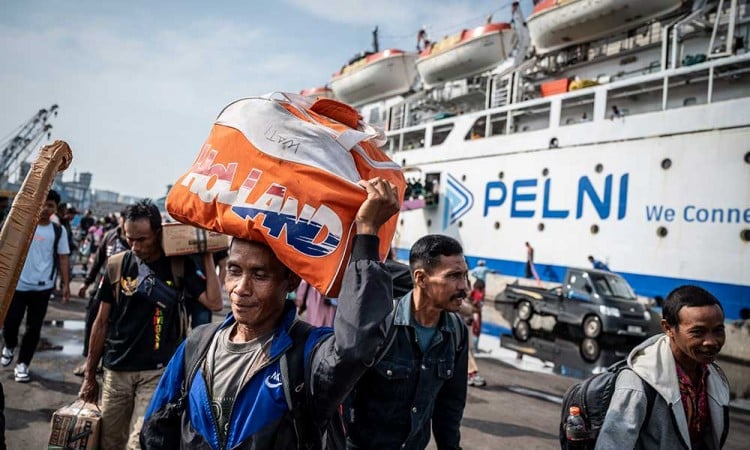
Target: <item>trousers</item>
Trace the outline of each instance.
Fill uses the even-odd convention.
[[[101,450],[140,450],[139,435],[143,423],[144,415],[160,379],[164,369],[140,371],[115,371],[104,368],[101,405],[102,421]]]
[[[30,364],[40,339],[44,318],[46,314],[52,289],[40,291],[16,291],[12,299],[3,327],[3,336],[6,348],[13,349],[18,345],[18,334],[21,323],[26,315],[26,325],[18,356],[18,363]]]

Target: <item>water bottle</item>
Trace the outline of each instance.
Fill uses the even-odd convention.
[[[576,443],[587,440],[589,438],[584,419],[580,414],[580,408],[577,406],[571,406],[569,409],[569,414],[566,419],[565,426],[565,431],[566,437],[569,442],[574,442]]]

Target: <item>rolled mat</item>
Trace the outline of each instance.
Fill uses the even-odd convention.
[[[3,323],[9,307],[35,231],[43,205],[57,173],[65,170],[70,164],[73,158],[71,149],[66,142],[58,140],[42,148],[38,157],[34,162],[17,195],[0,233],[0,324]]]

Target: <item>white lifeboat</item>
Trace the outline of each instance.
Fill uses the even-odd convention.
[[[351,63],[335,74],[329,83],[337,99],[357,106],[404,93],[410,89],[416,77],[416,70],[414,64],[417,55],[394,49],[390,49],[365,56]]]
[[[675,10],[681,6],[683,0],[543,0],[535,6],[531,15],[526,19],[529,33],[537,54],[542,54],[578,43],[585,42],[634,27]]]
[[[305,89],[300,91],[300,95],[307,97],[313,100],[321,97],[326,98],[335,99],[335,94],[334,96],[333,90],[326,86],[321,87],[316,87]]]
[[[466,77],[492,69],[508,57],[516,42],[516,35],[509,23],[491,23],[472,29],[465,29],[459,32],[433,44],[421,52],[416,62],[417,70],[426,86],[432,86],[443,82]]]

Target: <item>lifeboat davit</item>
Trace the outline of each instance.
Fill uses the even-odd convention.
[[[590,41],[616,32],[635,27],[652,19],[678,9],[684,0],[543,0],[534,7],[532,15],[527,18],[527,27],[537,54],[542,54],[578,43]]]
[[[334,96],[333,90],[326,86],[322,87],[316,87],[305,89],[300,91],[300,95],[307,97],[313,100],[320,97],[326,98],[335,99],[335,94]]]
[[[416,69],[414,65],[417,55],[394,49],[390,49],[365,56],[351,63],[335,74],[329,83],[337,99],[356,106],[405,93],[410,89],[416,77]]]
[[[491,23],[472,29],[466,29],[433,44],[421,52],[416,62],[417,70],[422,80],[428,87],[444,82],[465,77],[492,69],[508,57],[515,44],[516,35],[509,23]]]

